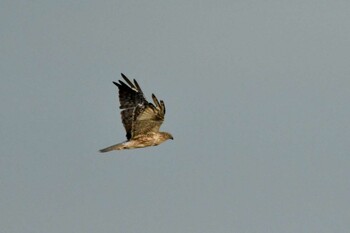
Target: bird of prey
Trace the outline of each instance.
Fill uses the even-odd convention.
[[[153,104],[147,101],[139,85],[135,79],[131,82],[122,72],[121,75],[125,81],[113,82],[119,88],[119,98],[122,122],[126,131],[126,136],[127,140],[123,142],[100,150],[100,152],[108,152],[114,150],[119,150],[141,148],[151,146],[156,146],[164,142],[169,139],[173,139],[173,137],[170,133],[164,132],[159,132],[160,127],[164,120],[165,111],[165,106],[162,100],[159,101],[154,94],[152,94]]]

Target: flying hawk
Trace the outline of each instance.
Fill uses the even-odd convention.
[[[121,75],[126,82],[119,80],[119,83],[113,82],[119,88],[119,98],[122,122],[126,131],[126,141],[100,150],[100,152],[108,152],[114,150],[118,150],[140,148],[151,146],[156,146],[164,142],[169,139],[173,139],[172,134],[165,132],[159,132],[160,127],[164,120],[165,110],[165,106],[162,100],[159,101],[153,93],[152,97],[154,104],[147,102],[139,85],[135,79],[133,84],[122,72]]]

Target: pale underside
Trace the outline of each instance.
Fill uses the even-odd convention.
[[[118,150],[131,149],[142,148],[152,146],[156,146],[164,142],[168,139],[168,135],[167,135],[162,132],[154,133],[153,132],[146,134],[137,136],[137,137],[127,141],[108,147],[100,151],[103,152],[107,152],[113,150]]]

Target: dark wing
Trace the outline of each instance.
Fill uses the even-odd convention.
[[[119,83],[113,82],[119,89],[119,99],[121,112],[121,116],[122,122],[126,131],[126,136],[128,140],[132,137],[132,131],[134,116],[134,112],[137,108],[144,109],[150,104],[145,99],[142,91],[135,78],[133,83],[123,74],[121,74],[126,83],[120,80],[119,79]]]
[[[161,99],[160,103],[154,94],[152,94],[152,98],[155,105],[151,104],[153,103],[148,103],[144,105],[138,105],[135,110],[134,115],[132,130],[132,136],[133,138],[139,135],[145,134],[149,132],[158,132],[160,127],[164,120],[165,110],[165,106],[163,101]]]

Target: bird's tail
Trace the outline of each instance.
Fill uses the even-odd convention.
[[[118,143],[118,144],[110,146],[106,148],[99,150],[101,153],[108,152],[114,150],[120,150],[125,149],[125,147],[124,143]]]

